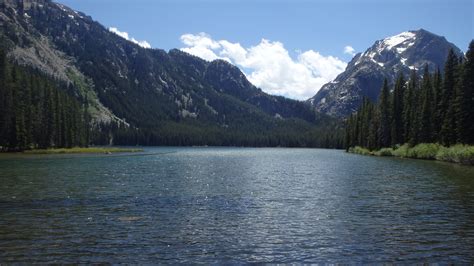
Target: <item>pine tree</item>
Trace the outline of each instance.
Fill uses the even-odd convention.
[[[432,93],[433,91],[430,76],[429,69],[427,64],[424,69],[423,79],[422,83],[420,100],[421,106],[420,119],[419,138],[420,142],[429,143],[433,142],[433,114],[434,110],[432,110],[432,104],[433,100]]]
[[[46,114],[44,123],[42,124],[46,126],[47,130],[46,129],[45,147],[54,147],[56,143],[57,139],[56,135],[57,133],[57,121],[56,117],[58,116],[56,108],[55,99],[53,89],[49,84],[45,84],[45,96],[44,113]]]
[[[391,144],[391,135],[390,137],[391,129],[390,104],[390,94],[388,86],[388,82],[386,78],[383,84],[379,98],[379,102],[378,102],[380,118],[379,137],[379,147],[389,147]]]
[[[405,80],[402,72],[398,77],[395,84],[392,96],[392,109],[391,107],[392,112],[391,135],[392,139],[391,142],[392,146],[403,143],[403,116],[404,100],[405,84]]]
[[[18,72],[17,67],[13,66],[11,70],[10,77],[10,83],[6,85],[9,89],[9,93],[11,98],[8,100],[10,105],[8,109],[8,113],[10,114],[9,119],[8,136],[6,136],[9,150],[17,150],[18,146],[18,136],[17,132],[18,128],[17,121],[18,111],[16,107],[18,104],[19,97],[18,96],[18,78],[17,80]]]
[[[371,105],[371,109],[370,110],[372,118],[369,122],[368,143],[367,147],[371,150],[375,149],[380,148],[380,138],[379,134],[380,130],[379,131],[380,125],[380,115],[379,108],[373,105]]]
[[[404,102],[402,118],[403,118],[403,143],[410,142],[413,134],[414,121],[414,109],[416,109],[415,102],[415,95],[416,91],[415,90],[417,86],[417,75],[414,69],[411,74],[408,86],[404,94]]]
[[[351,114],[347,120],[346,123],[346,127],[344,141],[344,146],[346,150],[347,152],[351,146],[352,148],[353,146],[353,142],[351,136],[353,128],[353,114]]]
[[[440,137],[440,133],[442,121],[441,112],[437,111],[440,105],[441,100],[442,76],[440,69],[438,68],[433,77],[433,93],[432,106],[431,108],[433,112],[432,116],[433,124],[433,141],[436,142],[441,142]]]
[[[0,150],[7,151],[16,151],[39,147],[46,148],[54,146],[59,147],[70,147],[76,145],[87,145],[88,126],[89,120],[86,111],[76,99],[57,87],[57,82],[43,76],[36,71],[27,69],[8,62],[2,50],[0,48]],[[331,144],[336,139],[330,139]]]
[[[26,99],[27,95],[24,93],[27,89],[28,85],[27,86],[25,78],[22,74],[22,72],[16,70],[17,86],[15,86],[15,110],[16,142],[16,146],[20,151],[25,150],[28,146],[28,139],[27,135],[28,135],[26,123],[26,110],[27,106]]]
[[[412,116],[411,118],[412,122],[412,126],[410,130],[409,140],[409,144],[413,146],[419,143],[420,143],[420,136],[421,114],[422,100],[419,80],[417,75],[416,77],[414,77],[416,81],[414,84],[413,93],[413,98],[411,106],[412,110],[411,111]]]
[[[458,89],[456,103],[457,101],[457,108],[456,112],[457,122],[456,129],[458,137],[459,142],[467,144],[474,144],[474,39],[470,44],[468,50],[466,54],[466,60],[463,66],[461,74],[461,81],[459,86],[457,86]]]
[[[372,104],[369,99],[365,97],[363,101],[363,103],[362,108],[361,108],[359,113],[360,119],[360,138],[359,145],[362,146],[367,147],[368,145],[368,141],[367,134],[366,134],[369,130],[370,123],[372,114],[371,115]]]
[[[458,59],[453,50],[451,49],[448,55],[447,61],[445,65],[443,86],[442,87],[439,109],[440,114],[439,114],[442,124],[440,132],[440,138],[442,143],[448,146],[455,143],[457,138],[455,133],[456,125],[455,111],[453,107],[456,82],[456,70],[458,66]]]
[[[349,133],[346,137],[352,145],[359,145],[372,150],[379,148],[408,142],[412,146],[422,142],[439,142],[448,146],[459,142],[467,144],[474,144],[474,41],[472,41],[465,58],[457,58],[453,51],[449,53],[444,72],[444,79],[439,69],[431,76],[427,65],[424,70],[423,77],[420,86],[415,70],[411,74],[407,89],[402,75],[398,77],[391,95],[388,90],[387,82],[385,80],[380,95],[378,105],[372,105],[368,102],[364,101],[360,110],[350,117],[348,127]],[[387,143],[387,136],[391,136],[391,140]]]
[[[7,68],[7,61],[5,52],[0,48],[0,150],[4,149],[8,145],[7,141],[9,126],[10,119],[9,118],[10,114],[9,105],[11,100],[9,96],[9,90],[7,87],[7,75],[8,77]]]

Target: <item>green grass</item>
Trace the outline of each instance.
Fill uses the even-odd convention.
[[[397,148],[392,152],[392,156],[400,157],[404,158],[408,157],[410,146],[407,144],[405,144]]]
[[[441,147],[436,156],[437,160],[457,163],[470,165],[474,165],[474,146],[465,145],[457,144],[459,145],[455,145],[448,148],[444,147]]]
[[[115,147],[90,147],[86,148],[80,147],[74,147],[73,148],[69,148],[47,149],[41,149],[29,150],[22,152],[25,154],[71,154],[94,153],[112,153],[133,152],[140,152],[144,150],[140,149],[119,148]]]
[[[453,146],[445,147],[436,143],[422,143],[412,147],[407,144],[394,148],[383,148],[377,151],[371,151],[365,148],[357,146],[349,148],[348,152],[364,155],[389,156],[408,158],[443,161],[469,165],[474,165],[474,146],[458,144]]]
[[[349,152],[352,153],[364,155],[373,155],[371,151],[368,149],[358,146],[354,147],[349,148]]]
[[[409,158],[424,159],[431,160],[435,160],[437,154],[440,149],[441,145],[433,143],[422,143],[408,149],[408,152],[407,157]]]
[[[391,148],[383,148],[378,151],[374,152],[374,155],[379,156],[393,156],[393,154],[394,150]]]

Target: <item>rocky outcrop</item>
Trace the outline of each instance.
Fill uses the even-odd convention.
[[[400,34],[376,41],[373,46],[368,49],[363,53],[357,54],[348,65],[345,71],[338,76],[335,80],[323,86],[317,94],[308,101],[317,111],[338,117],[345,117],[356,111],[359,107],[364,97],[367,97],[373,101],[376,101],[384,79],[387,78],[389,83],[393,83],[398,73],[402,73],[408,76],[410,72],[420,70],[426,65],[433,71],[444,66],[449,50],[453,49],[458,55],[462,55],[461,50],[441,36],[436,35],[421,28],[420,30],[404,32]]]

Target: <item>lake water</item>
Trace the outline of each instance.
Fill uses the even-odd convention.
[[[307,262],[357,263],[382,262],[474,262],[474,168],[438,162],[361,156],[333,150],[304,149],[200,148],[146,148],[145,153],[113,155],[0,156],[0,262],[45,263],[237,263],[269,262],[278,263]]]

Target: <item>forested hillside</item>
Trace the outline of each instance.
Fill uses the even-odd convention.
[[[238,68],[222,60],[209,62],[176,49],[166,51],[159,49],[146,49],[115,34],[85,14],[78,12],[58,3],[47,0],[13,0],[0,3],[0,47],[4,48],[9,60],[28,69],[53,77],[52,83],[59,82],[58,88],[85,106],[90,118],[90,144],[141,145],[220,145],[243,146],[281,146],[342,148],[343,143],[343,127],[339,120],[317,113],[306,103],[268,94],[251,84]],[[56,141],[51,146],[56,146],[60,143]]]
[[[61,147],[84,146],[89,143],[89,119],[85,107],[74,97],[68,94],[68,86],[35,71],[9,63],[4,51],[0,49],[0,150],[7,151],[17,151],[34,148]]]
[[[474,40],[470,45],[465,57],[458,57],[452,50],[449,54],[443,71],[438,70],[432,75],[426,65],[424,69],[423,76],[420,80],[417,73],[413,71],[408,81],[403,75],[399,75],[391,91],[386,80],[383,85],[378,102],[373,103],[365,99],[360,110],[348,118],[345,141],[347,148],[358,146],[364,147],[370,150],[375,150],[385,147],[394,147],[407,143],[412,147],[420,143],[438,143],[448,147],[457,144],[474,144]]]

